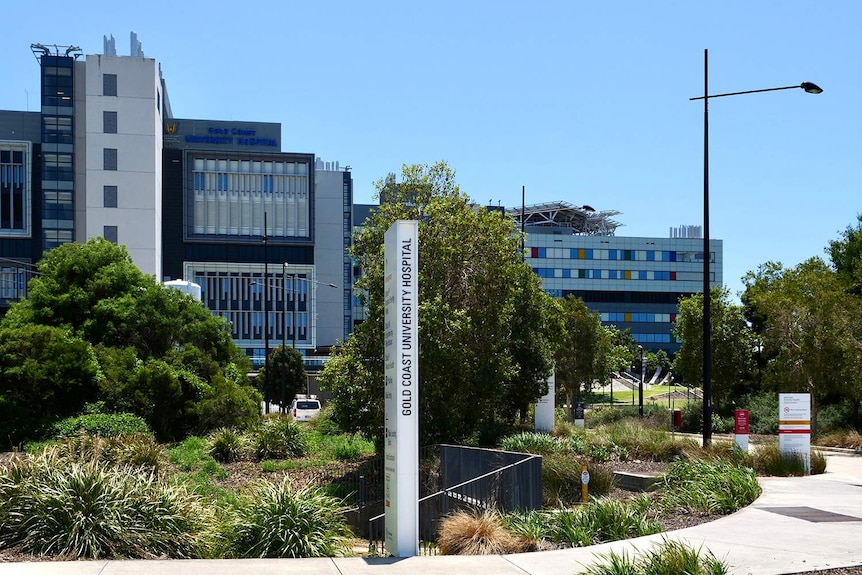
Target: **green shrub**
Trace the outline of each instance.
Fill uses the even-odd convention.
[[[79,463],[43,456],[26,463],[26,476],[18,469],[0,469],[0,482],[9,498],[4,498],[3,527],[0,531],[0,547],[15,546],[27,553],[76,559],[119,558],[148,558],[161,557],[186,558],[206,556],[212,524],[210,514],[197,497],[185,491],[182,487],[161,482],[155,474],[141,472],[128,467],[106,467],[93,461]]]
[[[587,455],[594,461],[600,463],[604,463],[610,460],[612,450],[605,444],[592,443],[587,449]]]
[[[60,438],[69,437],[83,433],[94,436],[107,437],[112,437],[132,435],[144,433],[150,433],[149,427],[144,419],[135,415],[127,413],[114,414],[96,413],[90,413],[74,417],[64,419],[54,424],[54,438]]]
[[[751,503],[761,492],[753,469],[720,459],[702,460],[679,460],[671,464],[663,479],[660,499],[662,507],[665,511],[683,510],[723,514],[729,514]]]
[[[815,444],[826,447],[835,447],[853,449],[857,450],[862,449],[862,436],[856,431],[851,429],[849,430],[837,430],[823,434],[818,433],[814,441]]]
[[[828,433],[833,431],[845,429],[851,426],[853,419],[853,405],[850,401],[846,401],[836,404],[820,405],[817,411],[816,418],[817,433]]]
[[[253,386],[236,383],[219,375],[212,380],[212,385],[208,387],[203,397],[194,403],[190,417],[197,420],[196,430],[200,433],[206,433],[214,429],[225,427],[234,427],[240,429],[248,429],[260,421],[260,406],[263,399],[261,395]]]
[[[585,423],[589,428],[593,428],[613,423],[626,418],[634,418],[638,417],[638,408],[635,406],[624,406],[620,407],[609,407],[595,408],[589,411],[585,416]]]
[[[234,428],[219,428],[213,432],[207,437],[205,447],[207,453],[217,461],[222,462],[230,462],[237,461],[244,458],[248,449],[248,441],[246,437]]]
[[[501,516],[501,520],[505,526],[511,533],[534,546],[536,546],[541,541],[549,538],[550,521],[549,514],[543,511],[519,511],[505,514]]]
[[[110,466],[129,466],[146,469],[157,473],[163,469],[165,461],[165,451],[157,442],[151,433],[143,433],[132,435],[111,437],[105,438],[82,433],[47,445],[42,449],[45,455],[55,460],[61,459],[73,461],[98,463]]]
[[[728,565],[708,550],[704,556],[701,549],[693,549],[678,541],[664,540],[662,544],[635,558],[625,552],[619,554],[612,552],[606,555],[600,555],[602,562],[589,566],[586,570],[581,572],[582,575],[639,575],[643,574],[656,575],[723,575],[729,572]]]
[[[826,472],[827,461],[825,455],[819,450],[812,450],[810,458],[810,467],[811,465],[810,473],[813,475],[818,474],[822,474]]]
[[[624,420],[608,426],[606,430],[606,438],[613,444],[625,449],[625,453],[629,458],[634,459],[662,461],[669,461],[681,455],[692,440],[675,438],[666,430],[657,428],[645,427],[637,420]]]
[[[206,454],[205,441],[203,438],[193,436],[187,438],[167,451],[171,463],[175,465],[182,471],[192,471],[196,469],[200,466],[200,462],[209,456]]]
[[[334,405],[331,403],[327,403],[322,409],[318,415],[312,422],[312,427],[318,432],[323,435],[338,435],[344,432],[337,423],[334,418]]]
[[[227,527],[226,535],[233,556],[241,558],[308,557],[330,557],[342,555],[345,551],[351,536],[351,532],[344,519],[342,504],[339,500],[326,495],[319,488],[306,487],[295,490],[286,478],[281,484],[276,485],[263,481],[238,505],[236,519]]]
[[[332,446],[332,454],[337,460],[344,461],[356,461],[365,456],[373,453],[374,448],[372,443],[356,435],[352,436],[336,436],[336,440]]]
[[[576,455],[585,455],[590,445],[589,439],[583,431],[561,440],[561,449],[564,451],[568,450],[569,451]]]
[[[516,452],[536,454],[550,454],[560,452],[562,443],[555,438],[545,433],[529,432],[524,432],[504,437],[500,443],[502,450]]]
[[[559,438],[565,438],[570,437],[578,433],[580,429],[570,422],[563,420],[556,420],[553,428],[550,433],[553,436]]]
[[[661,525],[656,521],[648,517],[642,505],[609,499],[599,499],[585,506],[569,509],[562,509],[550,515],[550,536],[555,542],[568,544],[574,546],[585,546],[657,533],[661,531]]]
[[[279,459],[297,457],[302,457],[307,451],[307,442],[299,425],[287,416],[273,416],[266,419],[252,431],[252,437],[253,449],[258,460],[269,459]]]
[[[749,410],[749,430],[751,434],[760,435],[778,435],[778,430],[779,412],[778,393],[764,393],[758,395],[749,397],[745,408]]]
[[[750,455],[751,465],[759,475],[784,477],[789,476],[802,476],[806,474],[804,458],[799,454],[782,454],[777,441],[757,446]],[[825,472],[826,464],[825,458],[819,450],[811,450],[810,457],[810,474],[820,474]]]
[[[701,402],[694,401],[684,405],[681,410],[682,420],[681,431],[688,433],[700,433],[703,429],[703,407]]]
[[[716,413],[712,413],[712,429],[713,433],[725,434],[734,432],[734,422],[733,417],[723,417]]]

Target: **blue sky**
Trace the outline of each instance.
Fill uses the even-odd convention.
[[[202,2],[198,0],[127,2],[41,0],[37,5],[18,2],[4,4],[0,26],[0,51],[3,55],[0,109],[38,110],[39,74],[30,43],[79,45],[86,54],[102,52],[102,34],[114,34],[119,55],[128,54],[129,31],[136,31],[147,56],[160,60],[176,117],[281,122],[283,151],[309,152],[353,168],[356,203],[372,202],[375,181],[403,165],[447,160],[457,171],[459,184],[476,202],[520,206],[522,184],[528,204],[561,200],[620,212],[618,235],[667,237],[671,226],[702,224],[703,107],[689,98],[703,94],[703,50],[708,49],[711,94],[816,82],[825,92],[814,97],[799,89],[710,100],[711,236],[724,240],[724,283],[736,294],[744,273],[771,259],[791,266],[817,254],[862,212],[858,171],[862,120],[862,27],[862,3],[854,0],[816,1],[552,1],[531,3],[508,1],[288,1]]]

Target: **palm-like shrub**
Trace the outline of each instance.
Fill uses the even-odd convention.
[[[158,473],[162,470],[167,458],[164,450],[151,433],[143,433],[110,437],[106,438],[82,433],[46,446],[42,454],[55,461],[67,460],[96,462],[109,466],[129,466],[141,468]]]
[[[586,506],[570,509],[562,509],[550,516],[552,524],[550,532],[553,540],[575,546],[585,546],[657,533],[661,531],[661,525],[647,515],[647,509],[639,500],[631,503],[603,498],[595,501]]]
[[[549,514],[543,511],[521,511],[501,515],[501,519],[507,530],[526,542],[529,551],[542,545],[542,541],[548,539],[548,535],[550,527],[550,521]]]
[[[280,459],[304,456],[308,448],[307,442],[300,426],[287,416],[275,416],[267,418],[253,431],[252,438],[253,446],[257,459]]]
[[[602,561],[590,566],[581,575],[636,575],[640,574],[661,575],[675,575],[683,573],[693,575],[724,575],[729,571],[726,563],[719,559],[710,551],[703,553],[701,549],[693,549],[677,541],[664,540],[662,544],[637,557],[632,556],[625,552],[618,554],[614,552],[600,556]]]
[[[680,460],[671,464],[663,479],[660,498],[662,506],[666,511],[681,509],[698,512],[729,514],[751,503],[761,492],[753,469],[729,461],[718,459],[696,459],[694,460]]]
[[[237,461],[244,458],[248,449],[248,440],[242,433],[233,428],[219,428],[210,434],[207,438],[205,445],[206,452],[217,461],[222,462],[230,462]]]
[[[862,436],[855,430],[838,430],[823,434],[818,434],[815,440],[815,443],[822,446],[846,448],[859,450],[862,449]]]
[[[757,447],[749,457],[751,467],[753,467],[758,475],[771,476],[801,476],[806,474],[805,463],[801,455],[793,453],[781,453],[779,445],[774,442],[757,445]],[[819,450],[810,450],[810,474],[821,474],[825,472],[826,466],[825,456]]]
[[[606,429],[606,437],[608,441],[624,450],[628,457],[635,459],[642,459],[658,461],[669,461],[682,454],[688,444],[693,444],[692,440],[675,438],[665,430],[641,425],[637,420],[626,420],[609,425]]]
[[[243,558],[331,557],[341,555],[345,552],[351,533],[344,519],[341,500],[328,496],[320,488],[309,487],[295,488],[287,478],[280,484],[276,485],[262,481],[238,506],[235,520],[228,528],[226,534],[233,556]]]
[[[529,432],[523,432],[517,434],[508,436],[502,439],[500,444],[502,449],[507,451],[536,454],[549,454],[561,451],[561,443],[554,437],[545,433]]]
[[[446,555],[492,555],[524,552],[529,546],[529,542],[509,531],[498,513],[494,511],[475,512],[469,511],[458,511],[441,521],[438,531],[437,544],[440,553]]]
[[[205,555],[209,540],[207,536],[212,527],[211,516],[197,498],[181,487],[162,483],[155,474],[128,467],[106,467],[94,461],[72,462],[45,455],[29,463],[15,463],[0,471],[0,490],[4,490],[3,527],[0,531],[0,547],[16,546],[28,553],[71,558],[145,558],[162,557],[187,558]]]

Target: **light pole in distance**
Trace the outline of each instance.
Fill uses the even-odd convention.
[[[704,100],[704,129],[703,196],[704,221],[703,228],[704,237],[703,242],[703,445],[707,446],[711,443],[712,429],[711,423],[712,415],[711,388],[711,328],[710,291],[709,200],[708,101],[713,98],[802,88],[806,93],[819,94],[824,90],[812,82],[803,82],[797,85],[743,91],[710,95],[708,89],[708,50],[704,49],[704,96],[690,98],[690,101],[697,100]]]
[[[638,407],[638,411],[639,417],[643,418],[643,390],[645,375],[644,353],[644,349],[642,345],[638,345],[638,349],[640,354],[640,373],[638,394],[639,402]]]

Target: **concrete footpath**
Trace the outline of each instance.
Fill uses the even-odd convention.
[[[862,565],[862,456],[827,452],[827,472],[821,475],[798,478],[761,478],[763,494],[750,506],[730,516],[694,527],[652,536],[582,548],[499,556],[469,557],[452,556],[375,559],[352,558],[298,559],[41,562],[23,563],[0,563],[0,575],[263,575],[293,573],[329,575],[448,575],[471,572],[483,575],[550,575],[578,573],[610,552],[635,553],[639,549],[647,549],[666,538],[682,541],[693,547],[711,551],[729,565],[731,574],[774,575]]]

